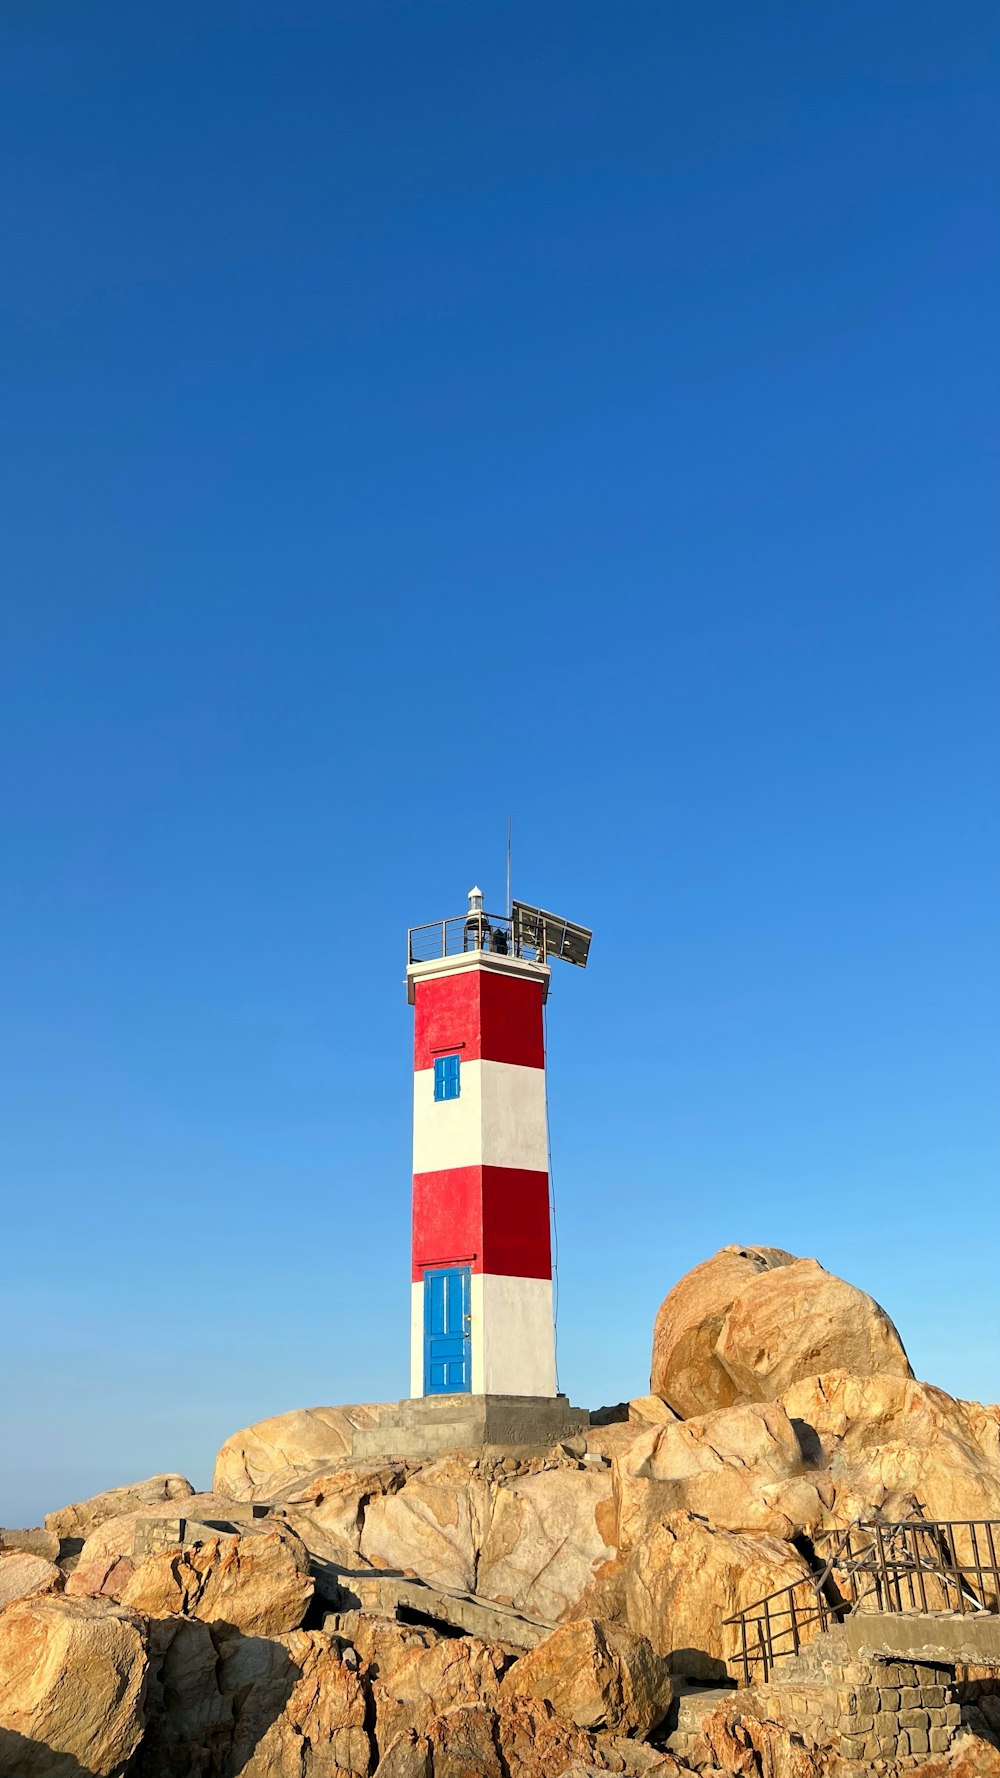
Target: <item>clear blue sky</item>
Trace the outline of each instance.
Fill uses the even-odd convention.
[[[550,1001],[550,1093],[560,1241],[562,1385],[585,1406],[644,1391],[657,1304],[680,1273],[727,1241],[779,1243],[869,1288],[897,1318],[918,1372],[969,1396],[1000,1396],[997,1278],[997,172],[999,15],[993,3],[514,0],[214,0],[213,5],[7,0],[0,25],[3,259],[0,1141],[4,1182],[0,1522],[18,1523],[97,1488],[172,1467],[204,1484],[216,1445],[240,1424],[296,1405],[396,1397],[406,1389],[411,1018],[402,987],[405,927],[461,908],[473,878],[500,900],[506,813],[514,813],[514,891],[594,926],[592,968],[559,973]]]

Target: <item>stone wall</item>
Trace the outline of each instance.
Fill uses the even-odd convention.
[[[859,1656],[835,1633],[820,1638],[799,1656],[778,1663],[770,1682],[733,1693],[731,1708],[745,1715],[776,1723],[800,1736],[807,1746],[830,1750],[861,1771],[870,1772],[875,1761],[890,1771],[906,1771],[931,1754],[947,1753],[961,1720],[961,1706],[956,1696],[954,1668],[935,1663]]]

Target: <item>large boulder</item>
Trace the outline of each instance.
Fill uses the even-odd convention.
[[[992,1446],[990,1413],[974,1403],[958,1401],[931,1385],[893,1375],[855,1376],[842,1372],[832,1372],[798,1381],[784,1395],[784,1405],[806,1443],[813,1441],[816,1458],[829,1464],[836,1490],[834,1521],[841,1526],[880,1509],[889,1518],[916,1516],[953,1521],[1000,1519],[1000,1461]],[[965,1533],[956,1533],[964,1554],[971,1559],[972,1552]]]
[[[15,1600],[38,1593],[58,1591],[62,1587],[63,1577],[59,1568],[43,1557],[25,1552],[0,1553],[0,1610]]]
[[[905,1377],[913,1376],[899,1336],[885,1311],[864,1292],[829,1273],[813,1259],[797,1259],[776,1249],[726,1248],[679,1281],[661,1306],[654,1331],[652,1388],[685,1418],[739,1402],[778,1400],[796,1380],[837,1368],[858,1375],[887,1374]]]
[[[143,1731],[147,1660],[141,1624],[134,1614],[111,1603],[44,1594],[11,1603],[0,1615],[0,1769],[7,1778],[66,1778],[84,1773],[99,1778],[118,1773],[138,1747]]]
[[[234,1433],[221,1447],[216,1460],[213,1484],[214,1493],[236,1500],[270,1500],[304,1476],[350,1460],[355,1429],[377,1426],[381,1409],[376,1405],[350,1405],[297,1410],[274,1416]]]
[[[909,1379],[913,1374],[898,1333],[885,1311],[867,1294],[825,1270],[815,1259],[804,1259],[749,1281],[737,1295],[726,1316],[715,1348],[718,1357],[743,1399],[776,1400],[797,1380],[835,1367],[859,1375],[885,1374]]]
[[[793,1547],[777,1538],[720,1531],[691,1515],[679,1513],[670,1516],[632,1552],[626,1569],[625,1596],[628,1621],[633,1630],[646,1637],[657,1652],[667,1657],[672,1671],[705,1681],[724,1679],[739,1645],[739,1631],[725,1621],[776,1590],[804,1582],[803,1603],[814,1600],[807,1564]]]
[[[716,1355],[716,1344],[727,1313],[742,1288],[758,1276],[794,1263],[793,1255],[775,1248],[727,1246],[691,1270],[673,1287],[661,1306],[655,1321],[650,1390],[684,1418],[731,1405],[739,1399],[738,1388]]]
[[[610,1471],[560,1467],[511,1480],[497,1489],[489,1529],[480,1558],[476,1583],[477,1594],[551,1624],[577,1614],[575,1608],[598,1566],[613,1559],[614,1516]]]
[[[59,1560],[61,1548],[60,1538],[53,1532],[40,1527],[22,1529],[0,1528],[0,1556],[15,1552],[40,1556],[54,1563]]]
[[[665,1661],[656,1655],[648,1641],[625,1627],[585,1619],[563,1625],[513,1664],[502,1683],[503,1695],[546,1699],[557,1713],[584,1728],[645,1738],[664,1720],[673,1702],[674,1688]]]
[[[478,1558],[490,1519],[492,1487],[463,1460],[450,1458],[427,1466],[397,1491],[375,1494],[366,1505],[360,1541],[360,1554],[376,1566],[405,1571],[434,1586],[457,1591],[475,1590]]]
[[[195,1494],[192,1485],[183,1475],[165,1473],[146,1480],[117,1487],[80,1502],[59,1509],[45,1516],[45,1527],[61,1539],[70,1540],[85,1539],[102,1524],[121,1515],[129,1514],[144,1506],[162,1507],[165,1503],[182,1500]]]
[[[136,1566],[122,1592],[122,1603],[154,1619],[179,1614],[213,1624],[225,1624],[249,1636],[270,1637],[299,1627],[314,1591],[307,1551],[295,1533],[277,1522],[239,1535],[219,1535],[204,1542],[148,1556]]]
[[[777,1402],[742,1405],[651,1428],[635,1439],[613,1462],[618,1548],[624,1551],[641,1542],[670,1511],[697,1512],[718,1528],[739,1531],[759,1531],[786,1539],[820,1524],[833,1493],[821,1475],[804,1476],[799,1440],[786,1412]],[[828,1499],[821,1498],[817,1482]]]

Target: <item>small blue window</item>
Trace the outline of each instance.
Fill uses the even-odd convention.
[[[460,1058],[457,1054],[434,1058],[434,1101],[457,1099],[460,1095]]]

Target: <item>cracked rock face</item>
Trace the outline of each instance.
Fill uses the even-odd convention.
[[[864,1292],[828,1272],[813,1259],[798,1259],[777,1249],[727,1247],[682,1278],[662,1303],[654,1329],[651,1386],[684,1419],[741,1402],[777,1400],[799,1379],[838,1368],[859,1375],[885,1374],[909,1378],[913,1375],[898,1333],[884,1310]]]
[[[11,1778],[62,1778],[62,1774],[86,1773],[103,1778],[116,1774],[139,1746],[145,1724],[144,1702],[147,1668],[144,1627],[139,1617],[114,1603],[46,1594],[16,1601],[0,1613],[0,1769]]]
[[[647,1640],[626,1628],[586,1619],[561,1626],[537,1647],[516,1661],[503,1680],[502,1694],[546,1700],[558,1714],[584,1728],[644,1738],[665,1719],[673,1700],[674,1688],[663,1660],[656,1655]]]
[[[213,1624],[224,1624],[251,1636],[275,1636],[300,1626],[314,1589],[307,1551],[299,1538],[285,1526],[267,1524],[267,1528],[243,1535],[219,1536],[198,1544],[146,1557],[134,1570],[123,1590],[121,1602],[152,1619],[180,1615]]]

